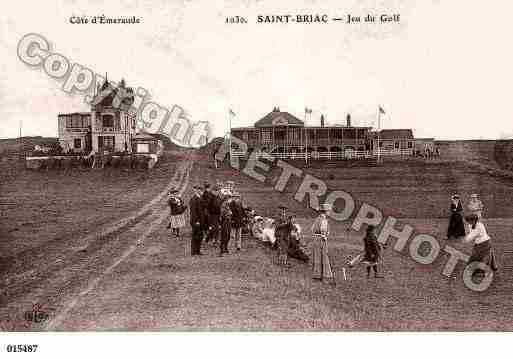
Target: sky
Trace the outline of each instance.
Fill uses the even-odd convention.
[[[193,121],[209,121],[218,137],[228,130],[228,112],[231,107],[236,114],[232,126],[250,126],[277,106],[303,120],[305,106],[314,110],[307,125],[319,125],[320,114],[324,114],[329,124],[345,123],[346,113],[351,113],[353,124],[377,126],[377,108],[382,105],[386,112],[381,124],[382,128],[412,128],[416,137],[433,137],[437,139],[492,139],[513,137],[513,107],[509,98],[513,82],[511,38],[513,27],[509,19],[513,5],[506,1],[485,2],[392,0],[388,1],[287,1],[248,0],[134,1],[32,1],[18,0],[0,13],[0,138],[17,137],[22,123],[22,135],[57,136],[57,113],[90,110],[81,94],[69,95],[62,91],[62,82],[48,76],[40,67],[30,68],[17,57],[17,47],[21,38],[28,33],[41,34],[52,44],[52,51],[117,81],[123,77],[129,86],[142,87],[149,91],[152,100],[170,109],[176,104],[184,108]],[[330,17],[364,16],[369,15],[400,14],[400,23],[392,23],[260,24],[256,21],[258,15],[303,14],[326,14]],[[135,16],[141,19],[141,24],[70,24],[70,17],[104,15],[108,17]],[[247,24],[225,24],[225,17],[237,15],[245,17]]]

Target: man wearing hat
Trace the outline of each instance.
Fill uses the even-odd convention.
[[[232,213],[232,228],[234,233],[234,237],[236,241],[236,247],[237,251],[241,251],[242,241],[242,228],[244,225],[245,213],[240,194],[235,191],[232,196],[231,204],[230,205],[230,209]]]
[[[210,238],[210,233],[212,229],[212,224],[213,220],[211,210],[212,212],[212,204],[214,200],[214,196],[210,189],[210,184],[206,181],[203,188],[204,190],[201,198],[202,200],[202,204],[204,212],[205,224],[202,229],[203,237],[206,242],[209,242]]]
[[[228,253],[228,246],[231,235],[232,223],[232,219],[233,215],[231,209],[231,204],[232,198],[226,198],[222,203],[220,209],[220,256]]]
[[[215,185],[212,192],[212,197],[208,208],[209,218],[208,220],[210,229],[208,234],[209,240],[213,240],[215,244],[219,239],[220,224],[221,206],[223,201],[222,196],[220,192],[221,187],[219,185]]]
[[[193,185],[193,194],[191,198],[189,203],[190,213],[190,223],[192,231],[191,244],[191,255],[201,255],[202,229],[204,225],[204,211],[202,206],[201,195],[201,187],[198,185]]]

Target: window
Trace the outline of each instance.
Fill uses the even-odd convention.
[[[74,148],[77,149],[81,149],[82,147],[82,142],[80,138],[75,138],[74,141]]]
[[[270,143],[271,141],[271,131],[269,130],[263,130],[262,133],[262,141],[265,143]]]
[[[65,127],[68,128],[86,128],[90,126],[90,115],[74,114],[73,115],[64,117],[65,119]]]
[[[249,140],[258,141],[259,139],[259,133],[256,131],[250,131],[249,134]]]
[[[150,151],[150,149],[149,144],[145,143],[138,143],[137,146],[137,153],[149,153]]]
[[[357,134],[357,130],[355,129],[344,129],[344,135],[343,133],[344,138],[349,139],[355,139]]]
[[[112,151],[114,150],[115,140],[114,136],[100,136],[99,139],[99,147],[103,149],[103,150]]]
[[[325,129],[321,130],[318,130],[318,138],[321,139],[327,139],[328,137],[329,130],[324,130]]]
[[[315,141],[316,137],[316,133],[315,130],[307,130],[308,135],[308,139],[311,140]]]
[[[413,143],[410,141],[409,141],[407,146],[409,147],[407,148],[412,148],[413,147]]]
[[[383,146],[383,141],[379,141],[379,147],[382,148]]]
[[[289,135],[288,133],[289,139],[289,140],[294,141],[298,141],[300,138],[300,130],[296,128],[292,128],[294,129],[289,129]]]
[[[394,144],[395,149],[399,149],[400,147],[400,142],[398,141],[397,140]]]
[[[102,126],[105,127],[114,127],[114,116],[109,114],[107,114],[102,116]]]
[[[342,135],[343,133],[342,129],[335,129],[331,131],[333,132],[332,133],[331,136],[335,139],[342,139],[343,137]]]
[[[283,129],[276,129],[275,132],[275,138],[277,141],[281,141],[285,140],[286,135],[286,131]]]

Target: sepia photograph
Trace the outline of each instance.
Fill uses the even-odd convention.
[[[356,347],[348,356],[361,355],[373,340],[388,352],[412,335],[418,348],[438,334],[456,351],[460,346],[471,353],[493,353],[484,340],[513,331],[513,107],[509,98],[513,81],[510,16],[513,5],[500,1],[492,3],[429,0],[347,1],[190,0],[36,1],[11,1],[0,16],[0,353],[23,352],[52,358],[68,344],[84,355],[116,356],[115,347],[124,346],[126,355],[145,355],[138,343],[186,345],[199,356],[223,353],[222,347],[238,342],[234,354],[307,356],[332,354],[355,339]],[[380,355],[379,348],[369,348],[368,355]],[[394,333],[389,343],[383,332]]]

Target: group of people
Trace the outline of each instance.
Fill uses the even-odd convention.
[[[202,255],[201,250],[202,244],[211,242],[215,245],[219,245],[221,255],[228,253],[228,244],[232,235],[235,239],[237,251],[241,249],[242,243],[242,229],[248,223],[252,209],[243,206],[240,194],[235,192],[233,181],[227,181],[224,185],[219,183],[212,187],[207,181],[203,186],[193,185],[193,194],[190,199],[188,206],[184,204],[183,199],[179,197],[175,188],[169,192],[168,204],[170,208],[170,220],[168,226],[174,236],[180,238],[180,229],[186,225],[185,216],[187,207],[189,210],[189,222],[192,234],[191,247],[191,255]]]
[[[189,223],[192,229],[191,248],[191,256],[202,255],[201,250],[202,243],[212,243],[219,248],[219,255],[222,256],[229,253],[229,241],[234,237],[236,250],[242,250],[242,233],[246,232],[277,251],[279,264],[287,264],[289,258],[295,258],[306,263],[310,261],[312,268],[312,277],[317,280],[325,281],[335,284],[335,280],[328,251],[328,239],[330,235],[330,227],[327,214],[330,210],[330,205],[322,205],[311,229],[313,239],[309,252],[302,239],[302,230],[294,215],[287,214],[288,210],[285,206],[279,206],[279,213],[274,219],[256,215],[253,209],[244,205],[240,194],[236,192],[232,180],[223,184],[219,183],[212,187],[209,183],[193,186],[193,194],[187,207],[174,188],[169,193],[170,220],[168,226],[174,236],[180,239],[180,229],[186,225],[185,214],[189,208]],[[467,205],[468,212],[465,216],[460,196],[456,194],[451,197],[451,214],[446,239],[460,238],[464,243],[473,243],[473,251],[468,263],[476,261],[488,264],[494,272],[498,269],[490,238],[482,221],[484,206],[477,194],[472,194]],[[347,263],[350,268],[359,263],[365,264],[368,279],[372,271],[377,279],[382,277],[377,266],[382,262],[382,253],[385,246],[378,242],[374,226],[368,225],[363,240],[364,250]],[[469,224],[466,230],[464,221]]]
[[[451,198],[449,226],[447,232],[447,240],[459,239],[464,243],[473,245],[472,253],[467,263],[480,262],[487,264],[493,271],[497,271],[498,267],[494,251],[492,246],[491,239],[486,230],[483,220],[484,205],[477,194],[472,194],[467,205],[467,210],[465,215],[461,199],[458,194],[454,194]],[[466,230],[464,221],[468,223],[468,227]]]

